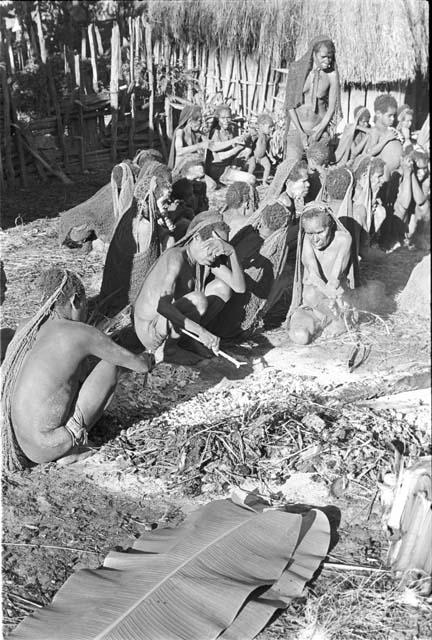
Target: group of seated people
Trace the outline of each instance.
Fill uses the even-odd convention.
[[[361,285],[359,261],[368,259],[385,236],[413,242],[421,224],[429,220],[429,154],[410,138],[410,108],[398,109],[393,97],[385,94],[375,100],[375,127],[370,127],[370,113],[363,107],[356,112],[355,122],[346,128],[334,153],[328,140],[311,140],[303,157],[288,153],[271,174],[275,158],[271,151],[272,117],[261,113],[253,130],[240,135],[235,131],[229,106],[221,105],[214,114],[206,137],[202,133],[202,111],[194,105],[185,106],[174,134],[168,164],[156,150],[139,152],[123,172],[113,169],[114,214],[97,308],[104,317],[112,317],[128,308],[135,341],[122,343],[121,332],[115,341],[87,322],[87,301],[82,281],[68,269],[52,268],[41,279],[42,306],[38,313],[16,333],[8,348],[3,368],[4,453],[6,470],[86,454],[87,434],[109,403],[122,370],[127,369],[147,374],[174,343],[203,357],[218,353],[221,339],[242,339],[260,326],[265,316],[292,284],[292,295],[285,325],[291,341],[305,346],[322,333],[335,336],[346,329],[349,312],[355,305],[355,290]],[[220,184],[227,186],[223,208],[210,207],[209,201]],[[257,167],[262,169],[262,182],[271,184],[260,202],[256,187]],[[288,284],[287,257],[295,252],[295,273]],[[71,223],[64,237],[78,237],[77,228]],[[400,118],[396,129],[391,128],[397,113]]]

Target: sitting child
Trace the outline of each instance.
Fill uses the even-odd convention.
[[[378,156],[383,160],[386,166],[385,177],[385,182],[387,182],[392,174],[399,166],[402,153],[402,145],[398,138],[397,133],[393,126],[397,111],[397,103],[394,97],[389,94],[381,94],[374,100],[375,122],[375,126],[371,128],[368,141],[365,148],[365,153],[373,157]]]
[[[396,131],[399,139],[404,149],[412,146],[411,131],[413,120],[414,112],[408,105],[404,104],[399,107],[397,111],[397,122]]]
[[[318,198],[325,184],[327,170],[330,160],[330,156],[331,152],[328,140],[324,139],[317,142],[312,142],[306,150],[306,158],[308,167],[309,179],[309,188],[306,201],[309,202]]]
[[[344,314],[346,309],[344,294],[347,287],[347,277],[350,265],[351,247],[352,241],[349,233],[338,220],[326,203],[313,202],[306,205],[300,219],[299,235],[295,279],[291,305],[287,318],[287,324],[290,338],[295,343],[305,345],[311,342],[327,326],[327,335],[337,335],[345,330]]]
[[[28,466],[34,463],[47,463],[69,455],[72,462],[78,454],[89,455],[83,446],[87,441],[87,434],[101,416],[112,398],[122,367],[144,374],[151,370],[153,359],[147,354],[135,355],[114,342],[99,330],[86,324],[87,304],[84,288],[78,277],[71,272],[60,268],[53,268],[42,274],[42,306],[35,316],[17,332],[9,346],[3,368],[2,410],[5,421],[3,432],[3,446],[4,468],[10,471]],[[95,367],[90,371],[87,360],[90,355],[99,359]]]
[[[344,165],[352,161],[363,152],[368,141],[368,136],[370,132],[370,112],[365,106],[357,106],[354,110],[354,122],[351,124],[347,124],[340,138],[335,154],[336,163]]]
[[[180,170],[174,176],[174,180],[182,179],[187,180],[192,190],[192,197],[190,197],[190,190],[186,187],[186,183],[181,183],[183,191],[186,189],[186,193],[189,194],[186,204],[192,208],[195,215],[203,211],[208,210],[209,202],[207,196],[207,184],[204,163],[199,157],[192,155],[184,158],[184,161]]]
[[[270,141],[272,133],[274,129],[274,123],[273,119],[269,114],[263,113],[258,116],[256,124],[257,132],[248,136],[252,144],[252,154],[247,163],[248,172],[252,174],[255,172],[257,164],[263,167],[264,171],[262,180],[263,184],[267,184],[270,176],[271,166],[275,161],[270,150]]]

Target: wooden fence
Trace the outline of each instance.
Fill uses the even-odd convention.
[[[158,147],[166,158],[182,99],[205,101],[219,92],[238,115],[247,119],[265,110],[282,115],[287,69],[274,67],[270,58],[246,56],[238,50],[224,51],[203,44],[180,46],[174,43],[154,39],[151,24],[142,16],[128,19],[121,27],[114,21],[103,38],[97,22],[81,29],[81,51],[63,48],[64,74],[70,88],[69,96],[59,98],[53,80],[52,64],[47,52],[39,10],[34,13],[33,31],[29,29],[30,36],[14,43],[11,29],[3,24],[1,30],[2,63],[0,67],[2,90],[0,130],[0,186],[9,187],[20,181],[24,186],[32,176],[45,178],[47,173],[68,174],[92,168],[110,166],[120,159],[133,156],[138,148]],[[24,126],[18,119],[9,81],[26,63],[31,55],[44,70],[47,110],[47,117]],[[418,88],[402,83],[365,87],[345,86],[342,95],[342,108],[346,121],[350,122],[355,106],[365,105],[373,111],[373,101],[378,93],[390,90],[401,104],[409,93],[412,106],[423,119],[427,108],[427,99]],[[162,88],[160,75],[174,69],[181,73],[186,85],[180,97],[173,82],[169,96]],[[109,90],[102,90],[98,74],[99,62],[108,56],[110,60]],[[142,83],[148,86],[143,100]]]

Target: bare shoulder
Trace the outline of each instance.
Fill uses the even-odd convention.
[[[349,232],[340,230],[336,230],[335,235],[335,239],[339,247],[344,248],[350,248],[352,243],[351,234],[350,236]]]

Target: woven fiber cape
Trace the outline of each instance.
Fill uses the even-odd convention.
[[[21,470],[31,465],[31,461],[27,458],[18,443],[14,431],[12,423],[12,402],[16,383],[19,377],[24,360],[26,356],[33,346],[36,340],[38,332],[44,323],[51,317],[55,305],[61,295],[69,273],[65,271],[63,279],[58,288],[42,306],[38,312],[20,329],[16,332],[7,349],[6,356],[1,369],[2,441],[2,447],[3,469],[7,472],[11,472]]]
[[[113,202],[114,224],[113,234],[120,219],[129,209],[132,203],[133,199],[135,181],[134,176],[129,164],[123,162],[115,166],[111,174],[111,182]],[[115,172],[120,175],[120,180],[115,178]],[[119,191],[119,185],[120,187],[120,194]]]
[[[99,299],[99,309],[106,317],[111,317],[135,301],[146,274],[160,255],[160,245],[157,227],[157,206],[154,191],[156,187],[156,178],[152,177],[149,189],[145,196],[140,211],[136,198],[127,213],[121,218],[109,247],[105,263]]]
[[[302,216],[300,216],[297,246],[295,269],[291,303],[288,312],[285,323],[286,328],[288,328],[290,319],[295,311],[302,305],[303,293],[303,281],[304,271],[302,261],[302,256],[304,237],[305,235],[302,223]],[[340,221],[328,204],[324,202],[313,201],[306,206],[302,214],[310,208],[321,205],[331,217],[335,223],[337,230],[347,235],[351,238],[351,234],[349,232]]]
[[[355,135],[361,119],[364,114],[368,109],[365,107],[359,110],[354,122],[346,126],[340,138],[338,146],[335,152],[336,163],[343,165],[347,163],[350,159],[351,153],[351,148],[353,144]]]
[[[285,608],[295,599],[303,595],[305,585],[316,572],[329,550],[331,529],[329,519],[323,511],[302,505],[290,505],[280,510],[269,508],[267,503],[236,503],[231,500],[218,500],[202,506],[188,517],[184,523],[174,529],[157,529],[140,537],[127,553],[110,552],[102,567],[95,570],[81,570],[72,575],[56,595],[51,605],[27,617],[9,637],[14,640],[252,640],[270,620],[278,609]]]

